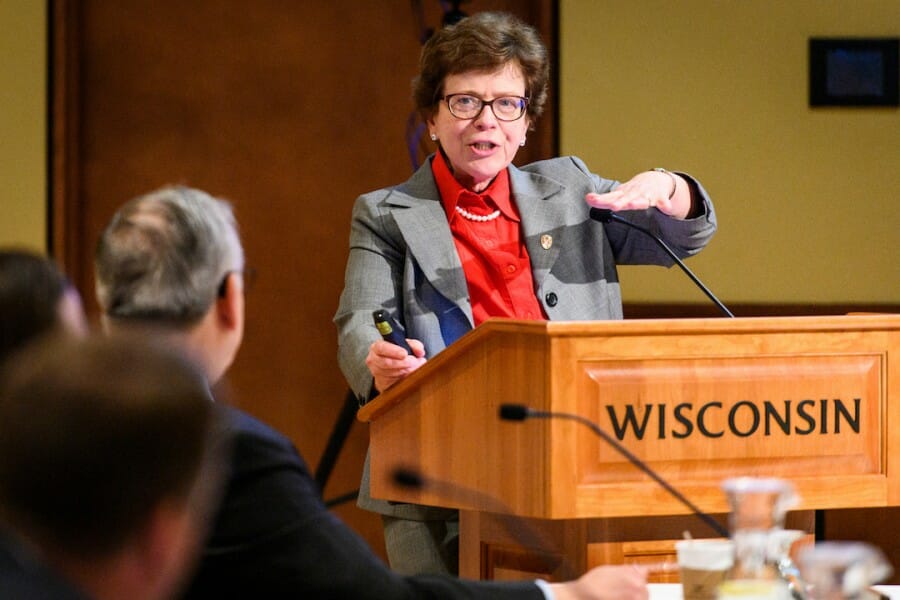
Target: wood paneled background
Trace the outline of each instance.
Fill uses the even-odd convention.
[[[126,2],[51,2],[52,160],[52,252],[61,260],[88,301],[89,312],[96,318],[91,263],[97,236],[118,206],[132,197],[172,182],[195,186],[234,202],[249,263],[259,274],[248,295],[246,339],[227,380],[234,402],[289,435],[315,470],[348,389],[336,363],[336,334],[332,319],[343,284],[352,203],[358,194],[405,180],[413,172],[405,135],[411,110],[410,83],[416,72],[423,27],[440,28],[444,13],[439,2],[333,0],[328,2],[205,0],[133,0]],[[367,444],[366,426],[355,422],[325,492],[326,499],[357,488]],[[462,5],[464,12],[508,9],[539,28],[552,49],[555,26],[551,1],[473,0]],[[524,162],[552,155],[555,144],[553,103],[519,156]],[[348,502],[335,511],[383,554],[380,520]]]

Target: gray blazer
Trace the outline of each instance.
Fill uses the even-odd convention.
[[[353,208],[349,255],[339,307],[334,319],[338,330],[338,362],[350,386],[363,403],[371,397],[373,379],[364,362],[370,344],[380,338],[370,315],[377,308],[387,308],[406,330],[406,337],[422,340],[428,357],[432,357],[473,327],[473,318],[464,271],[458,256],[428,160],[407,182],[359,196]],[[607,193],[619,183],[596,176],[577,157],[560,157],[519,167],[509,166],[511,192],[520,213],[525,242],[531,261],[536,295],[549,320],[603,320],[623,318],[616,264],[649,264],[671,266],[674,262],[650,237],[618,223],[603,224],[590,219],[584,196],[590,192]],[[673,219],[654,209],[622,213],[627,219],[658,233],[681,259],[701,251],[717,228],[712,202],[698,182],[685,175],[704,210],[702,216],[686,220]],[[368,496],[368,472],[366,468],[360,493],[360,506],[404,518],[429,518],[411,507],[370,500]]]

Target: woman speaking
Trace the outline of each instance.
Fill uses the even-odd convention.
[[[673,264],[652,238],[616,223],[603,224],[589,218],[591,207],[623,211],[628,219],[657,233],[682,259],[704,248],[716,229],[712,203],[700,184],[688,175],[657,168],[642,172],[622,183],[596,175],[577,157],[559,157],[516,168],[512,163],[545,106],[549,73],[547,51],[535,30],[509,14],[477,13],[436,32],[422,48],[419,73],[414,82],[414,100],[437,150],[406,182],[359,196],[354,204],[345,285],[335,319],[339,337],[339,363],[352,389],[363,402],[404,378],[469,330],[492,317],[544,320],[622,319],[622,306],[616,264]],[[369,496],[367,463],[360,492],[360,506],[383,514],[387,552],[392,567],[403,573],[457,572],[458,522],[455,511],[374,500]],[[387,309],[403,327],[413,353],[382,340],[371,318],[375,309]]]

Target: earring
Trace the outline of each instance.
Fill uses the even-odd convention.
[[[437,136],[435,133],[431,133],[430,135],[430,139],[433,141],[437,141]]]
[[[526,139],[524,138],[519,142],[520,147],[524,147],[526,144]]]

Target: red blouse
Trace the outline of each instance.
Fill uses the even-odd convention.
[[[534,320],[546,319],[535,294],[530,259],[522,238],[518,211],[512,199],[507,169],[502,170],[484,192],[477,194],[462,187],[453,176],[441,153],[437,152],[432,163],[432,169],[467,281],[475,325],[479,325],[489,317],[503,317]],[[469,220],[457,211],[457,206],[474,215],[487,216],[499,209],[499,216],[486,221]]]

